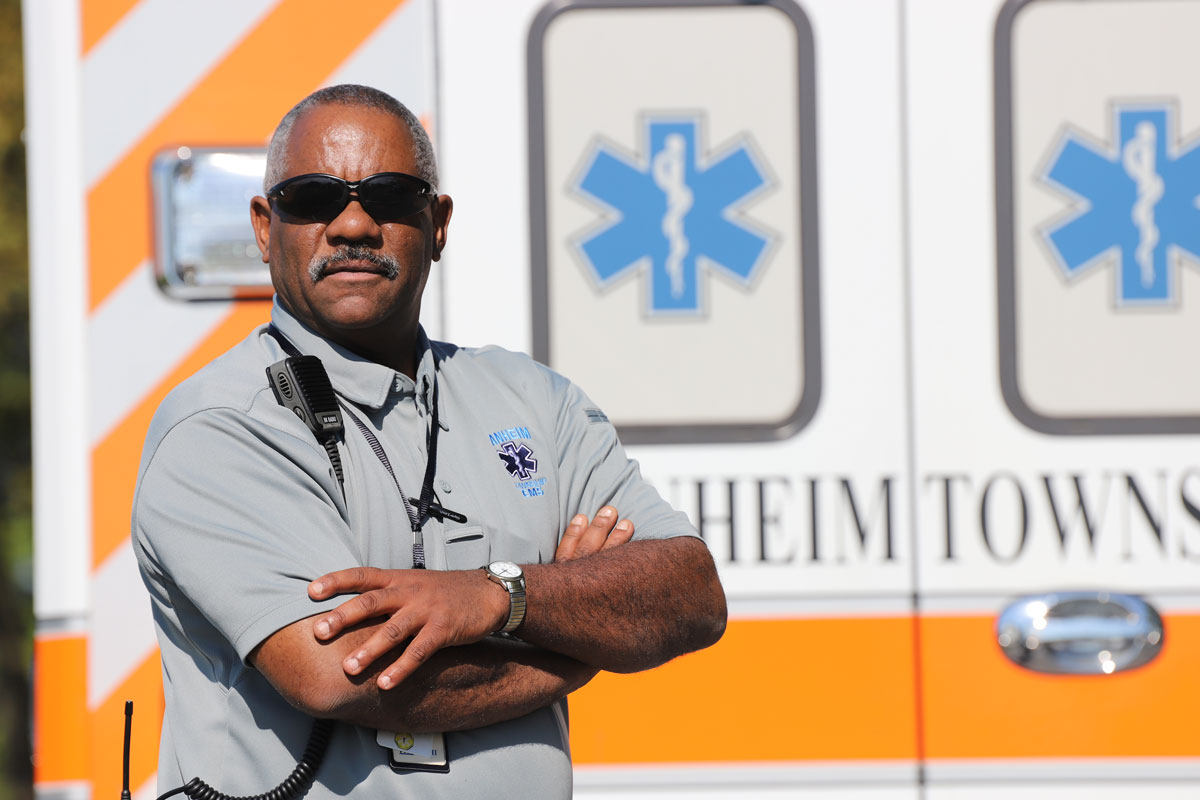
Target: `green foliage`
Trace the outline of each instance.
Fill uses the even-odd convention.
[[[20,0],[0,0],[0,431],[4,431],[0,446],[0,607],[7,612],[0,616],[0,800],[25,800],[32,797],[32,774],[29,736],[32,617],[31,587],[32,531],[27,228],[26,213],[24,126],[24,97],[21,36]]]

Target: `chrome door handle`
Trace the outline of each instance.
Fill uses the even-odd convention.
[[[1157,656],[1163,645],[1163,626],[1161,617],[1155,609],[1139,596],[1115,593],[1071,591],[1025,596],[1010,604],[997,619],[996,634],[999,647],[1013,663],[1033,671],[1057,674],[1109,674],[1145,665]]]

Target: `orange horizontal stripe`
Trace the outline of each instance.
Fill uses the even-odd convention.
[[[336,24],[327,24],[330,6],[322,0],[288,0],[275,8],[171,111],[125,154],[121,161],[95,184],[88,195],[89,288],[90,308],[94,308],[152,253],[151,205],[149,171],[154,155],[164,149],[181,145],[198,146],[263,145],[286,110],[320,85],[404,0],[357,0],[352,14],[339,17]]]
[[[253,328],[269,319],[270,303],[263,301],[239,301],[233,305],[228,317],[145,397],[102,442],[95,447],[92,457],[93,507],[93,569],[101,564],[129,537],[132,502],[142,448],[149,425],[158,406],[170,390],[210,361],[242,340]]]
[[[138,4],[141,0],[82,0],[80,9],[81,13],[81,52],[86,55],[98,41],[102,38],[125,17],[130,10]]]
[[[89,714],[88,724],[90,734],[87,749],[74,744],[75,759],[82,761],[85,749],[89,756],[93,798],[119,798],[121,794],[124,720],[124,707],[126,699],[134,701],[130,764],[130,786],[134,791],[156,772],[164,706],[159,653],[157,649],[145,659],[111,696]]]
[[[912,620],[908,617],[880,618],[732,621],[723,639],[712,648],[686,656],[657,669],[633,675],[602,674],[570,698],[571,742],[574,761],[581,764],[852,759],[913,759],[917,758]]]
[[[86,712],[87,644],[84,636],[54,637],[35,637],[33,655],[33,710],[34,716],[33,737],[34,783],[83,780],[87,778],[86,739]]]
[[[1196,673],[1200,658],[1200,616],[1178,616],[1167,618],[1163,649],[1154,662],[1134,671],[1110,675],[1080,676],[1047,675],[1026,670],[1010,662],[995,644],[992,617],[928,617],[921,619],[927,752],[929,758],[1043,758],[1200,756],[1200,735],[1195,724],[1200,715],[1200,692],[1196,688]]]

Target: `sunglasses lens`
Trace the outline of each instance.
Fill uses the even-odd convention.
[[[312,220],[329,221],[335,218],[347,204],[349,199],[348,187],[342,182],[330,176],[314,175],[305,177],[287,184],[276,196],[276,202],[280,211],[291,216]]]
[[[427,184],[420,179],[400,173],[375,175],[363,181],[357,189],[358,196],[366,211],[378,221],[399,219],[416,213],[424,209],[429,203],[431,199]]]

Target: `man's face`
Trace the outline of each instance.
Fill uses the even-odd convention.
[[[353,198],[337,217],[328,222],[311,221],[278,214],[263,197],[252,201],[252,219],[263,260],[269,263],[272,282],[282,304],[307,325],[327,338],[363,353],[365,344],[414,331],[419,317],[420,300],[432,260],[437,260],[444,246],[452,206],[448,196],[441,196],[433,205],[402,219],[377,221]],[[285,178],[310,173],[327,173],[353,182],[381,172],[416,173],[411,137],[404,122],[382,111],[339,105],[321,105],[306,112],[295,121],[287,149]]]

